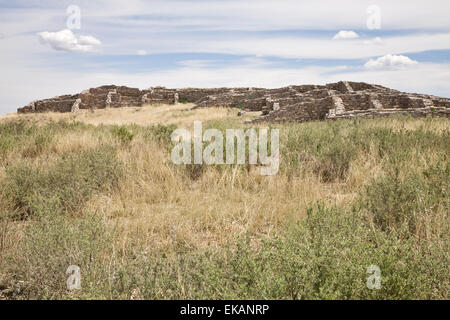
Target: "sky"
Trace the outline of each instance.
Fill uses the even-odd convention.
[[[143,89],[155,86],[165,86],[170,88],[193,87],[260,87],[273,88],[296,84],[324,84],[343,80],[373,83],[404,91],[450,97],[450,2],[446,0],[410,1],[374,0],[342,1],[324,0],[279,0],[275,1],[259,0],[70,0],[0,0],[0,114],[10,113],[34,100],[78,92],[88,88],[109,84],[124,85]]]

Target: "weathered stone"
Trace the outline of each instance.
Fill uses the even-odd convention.
[[[79,107],[81,103],[81,99],[79,97],[72,106],[71,112],[74,113],[79,111]]]
[[[106,102],[106,108],[110,108],[111,106],[112,101],[113,101],[113,95],[116,96],[117,96],[117,92],[115,88],[114,90],[109,91],[107,95]],[[114,99],[114,100],[118,100],[116,99]]]
[[[449,117],[450,111],[450,99],[420,94],[409,94],[372,84],[341,81],[341,82],[323,85],[308,85],[292,86],[274,89],[252,88],[220,88],[200,89],[196,88],[170,89],[163,87],[155,87],[144,90],[122,86],[108,85],[89,89],[75,95],[68,95],[32,102],[26,106],[18,109],[18,113],[47,112],[75,112],[81,109],[96,109],[110,107],[139,106],[146,104],[175,104],[181,101],[195,104],[194,108],[211,107],[231,107],[241,109],[242,113],[246,111],[261,111],[262,115],[256,121],[301,121],[344,118],[349,117],[380,116],[396,113],[423,116],[427,115]]]

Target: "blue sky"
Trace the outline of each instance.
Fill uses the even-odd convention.
[[[323,84],[340,80],[361,81],[375,83],[405,91],[450,96],[450,3],[444,0],[412,1],[363,0],[349,1],[318,0],[314,1],[288,0],[271,1],[263,0],[177,0],[130,0],[124,1],[114,0],[84,1],[70,0],[10,1],[0,0],[0,69],[3,75],[0,79],[0,114],[12,112],[33,100],[68,93],[75,93],[87,88],[107,84],[125,85],[143,88],[160,85],[171,87],[207,87],[236,86],[277,87],[293,84]],[[75,11],[66,11],[71,6],[79,11],[80,15]]]

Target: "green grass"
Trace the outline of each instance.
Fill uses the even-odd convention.
[[[121,143],[125,145],[130,144],[134,137],[134,134],[127,130],[128,129],[124,126],[117,126],[119,127],[114,127],[112,132]]]
[[[445,217],[444,212],[450,212],[450,162],[439,162],[424,169],[422,173],[412,172],[408,173],[405,178],[399,178],[399,168],[394,168],[392,174],[386,176],[374,181],[368,185],[362,198],[361,209],[370,212],[374,219],[374,223],[384,231],[394,230],[402,225],[407,225],[410,233],[418,236],[425,232],[425,227],[421,221],[427,218],[429,225],[438,226],[442,223],[444,223],[440,229],[443,233],[436,236],[445,236],[444,231],[448,231],[448,226],[440,218]]]
[[[358,156],[372,153],[376,160],[390,168],[393,164],[403,164],[407,165],[413,160],[421,156],[430,157],[429,153],[435,153],[444,160],[448,157],[450,150],[450,131],[438,132],[427,129],[422,126],[415,130],[408,130],[400,128],[378,127],[367,126],[371,121],[351,120],[324,123],[320,122],[288,125],[284,131],[285,137],[282,141],[282,153],[284,157],[281,167],[283,171],[298,172],[300,168],[307,166],[313,170],[325,181],[343,180],[347,175],[350,165]],[[399,118],[404,121],[409,118]]]
[[[272,232],[228,234],[228,241],[205,247],[176,239],[162,247],[144,240],[155,232],[175,233],[181,214],[171,208],[180,201],[168,186],[189,192],[210,175],[217,185],[220,179],[247,179],[244,165],[240,171],[226,170],[221,167],[187,166],[182,170],[164,171],[157,166],[172,168],[170,163],[156,164],[153,169],[158,180],[150,180],[153,185],[161,184],[168,191],[165,200],[154,201],[144,178],[150,173],[120,159],[151,142],[170,158],[172,126],[90,126],[79,123],[59,122],[39,126],[22,122],[0,123],[0,293],[10,299],[128,299],[132,296],[144,299],[449,299],[449,276],[450,136],[446,119],[426,119],[419,121],[406,117],[396,117],[388,127],[382,120],[352,120],[279,125],[282,161],[279,176],[258,180],[261,185],[246,185],[244,181],[230,185],[244,193],[253,188],[263,191],[267,184],[305,176],[345,197],[343,201],[323,197],[321,201],[307,204],[307,216],[275,225]],[[168,218],[173,220],[173,228],[167,230],[148,212],[151,228],[146,231],[136,230],[138,237],[123,234],[121,221],[108,214],[109,201],[93,209],[88,204],[94,197],[112,194],[116,197],[128,197],[125,174],[136,175],[132,201],[123,203],[133,207],[136,198],[167,209]],[[56,136],[89,132],[96,144],[80,152],[53,153]],[[70,264],[80,266],[82,274],[82,290],[67,291],[65,271]],[[367,267],[377,265],[381,271],[381,289],[367,289]],[[236,123],[211,121],[204,128],[236,128]],[[234,222],[239,220],[252,205],[247,201]],[[134,198],[134,194],[149,192],[148,197]],[[211,196],[206,190],[198,189],[201,197]],[[174,176],[178,184],[164,184]],[[215,208],[204,206],[204,216]]]
[[[145,139],[149,140],[153,140],[158,142],[168,150],[172,147],[171,134],[176,130],[176,126],[174,125],[168,125],[158,124],[156,125],[150,126],[145,128],[143,134]]]
[[[120,164],[116,158],[115,152],[111,147],[102,146],[97,149],[86,151],[80,154],[70,154],[48,167],[40,163],[33,163],[23,160],[6,168],[6,180],[2,192],[5,198],[9,200],[11,210],[18,216],[25,218],[37,214],[51,212],[63,213],[67,212],[72,213],[80,209],[93,193],[107,190],[117,183],[121,171]]]

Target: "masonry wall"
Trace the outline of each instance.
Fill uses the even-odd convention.
[[[168,89],[164,87],[155,87],[143,90],[122,86],[108,85],[89,89],[74,95],[65,95],[43,100],[32,102],[26,106],[18,109],[18,113],[49,112],[75,112],[85,109],[97,109],[123,107],[130,106],[139,107],[146,104],[175,104],[181,102],[195,103],[195,108],[216,107],[225,107],[238,108],[244,111],[261,111],[263,115],[256,121],[305,121],[360,116],[373,116],[396,113],[406,113],[418,116],[431,115],[449,117],[450,99],[420,94],[409,94],[372,84],[343,81],[322,86],[316,85],[295,85],[287,87],[274,89],[254,88],[212,88],[204,89],[198,88]]]

